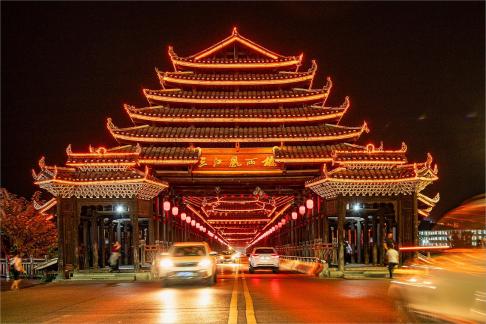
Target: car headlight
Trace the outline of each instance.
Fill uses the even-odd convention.
[[[163,268],[168,268],[173,267],[173,262],[169,259],[164,259],[160,261],[160,266]]]
[[[209,267],[211,265],[211,261],[208,259],[203,259],[203,260],[199,262],[199,266],[204,267]]]

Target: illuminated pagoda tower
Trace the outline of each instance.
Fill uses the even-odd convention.
[[[35,175],[36,183],[62,201],[72,201],[72,220],[69,237],[76,237],[75,246],[93,244],[100,236],[138,239],[142,238],[149,244],[194,238],[206,239],[213,243],[244,247],[264,240],[277,246],[318,239],[330,242],[337,227],[344,229],[348,215],[343,207],[361,199],[367,211],[380,211],[364,224],[378,231],[376,216],[382,232],[394,228],[396,239],[413,245],[419,210],[426,215],[437,201],[418,194],[424,187],[437,178],[429,158],[425,164],[406,164],[405,149],[394,151],[355,144],[363,132],[369,132],[366,123],[356,127],[342,126],[340,121],[351,104],[347,96],[341,106],[335,107],[325,105],[333,86],[330,77],[322,88],[313,84],[318,65],[314,60],[304,69],[303,55],[285,56],[275,53],[240,35],[235,27],[230,36],[205,50],[187,57],[179,56],[169,47],[173,71],[156,71],[162,89],[143,91],[149,105],[140,108],[129,105],[124,107],[134,125],[127,127],[117,127],[108,117],[107,128],[120,147],[91,149],[86,153],[73,153],[69,145],[66,169],[41,166],[41,172]],[[309,199],[316,202],[297,222],[290,233],[284,224],[293,221],[290,214]],[[123,213],[130,226],[124,226],[125,236],[120,236],[120,226],[112,226],[113,221],[120,223],[115,206],[129,206]],[[78,252],[70,252],[64,261],[80,269]],[[392,204],[393,221],[379,216],[387,202]],[[62,202],[58,207],[59,221],[67,216]],[[102,215],[108,224],[95,223],[93,214]],[[411,210],[411,214],[402,215],[400,200]],[[113,186],[101,187],[99,181],[111,180]],[[133,215],[140,212],[139,205],[145,205],[145,216]],[[427,206],[421,211],[418,205],[419,199]],[[68,178],[72,187],[67,188],[63,181]],[[402,234],[408,225],[412,234]],[[99,245],[104,243],[97,243],[98,256],[103,253]],[[83,207],[87,216],[83,226]],[[142,218],[146,223],[134,226]],[[102,260],[95,263],[100,266],[105,265]]]

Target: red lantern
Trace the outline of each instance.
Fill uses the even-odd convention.
[[[281,221],[284,226],[286,223],[286,219],[282,219],[282,221]]]
[[[173,216],[177,216],[179,211],[178,207],[176,206],[175,205],[172,209],[172,214]]]
[[[193,228],[196,224],[195,220],[192,220],[191,222],[191,226],[193,226]]]
[[[292,220],[296,220],[298,216],[297,212],[293,211],[295,212],[292,212],[291,217],[292,215]]]
[[[304,215],[306,211],[305,205],[304,207],[303,205],[299,207],[299,214]]]
[[[189,223],[187,224],[191,223],[191,218],[192,217],[188,216],[186,218],[186,223]]]
[[[164,211],[169,211],[170,209],[170,202],[168,201],[164,201],[163,206]]]
[[[314,205],[314,203],[312,199],[308,199],[306,202],[306,205],[307,209],[313,209]]]
[[[184,221],[186,220],[186,216],[187,216],[185,212],[182,212],[181,215],[181,220]]]

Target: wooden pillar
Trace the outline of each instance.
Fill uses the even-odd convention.
[[[378,232],[379,236],[377,241],[379,249],[379,262],[380,264],[384,264],[384,240],[385,234],[384,219],[385,215],[384,211],[381,207],[378,213],[379,217],[379,228]]]
[[[72,263],[73,261],[73,269],[76,273],[79,269],[79,231],[80,215],[80,211],[78,208],[76,202],[73,211],[74,213],[71,221],[70,232],[72,237],[74,253]]]
[[[372,235],[373,239],[372,252],[372,262],[373,264],[377,264],[378,251],[377,248],[377,239],[378,241],[377,234],[377,219],[376,214],[372,216]]]
[[[154,244],[155,241],[154,236],[155,232],[154,227],[154,220],[151,216],[148,220],[148,241],[145,243],[150,244]]]
[[[364,262],[365,264],[369,264],[369,236],[368,219],[368,215],[365,215],[364,217],[363,228],[363,246]]]
[[[351,259],[351,263],[355,263],[356,261],[355,257],[355,253],[354,253],[358,247],[355,238],[355,234],[354,236],[355,230],[354,219],[350,219],[349,244],[350,244],[352,248]]]
[[[136,201],[135,199],[132,205],[133,206],[131,216],[132,226],[133,232],[132,236],[133,254],[133,258],[134,270],[136,273],[139,269],[140,267],[139,252],[138,254],[139,246],[139,239],[140,241],[139,234],[138,213],[137,199]]]
[[[85,270],[89,268],[89,259],[88,257],[89,251],[87,243],[88,241],[88,223],[86,220],[82,222],[83,230],[83,235],[84,253],[84,263],[83,267]]]
[[[57,218],[58,240],[58,278],[64,278],[64,223],[64,215],[61,208],[62,204],[62,199],[58,198],[57,201]]]
[[[418,210],[417,193],[415,192],[414,191],[412,199],[413,201],[413,244],[414,246],[418,246],[419,241],[418,238],[418,228],[419,224],[418,219]]]
[[[357,261],[358,263],[362,263],[362,245],[361,243],[362,239],[361,226],[361,222],[360,217],[358,217],[356,225],[357,229],[357,237],[356,241],[357,255]]]
[[[323,242],[325,243],[329,243],[329,226],[328,217],[325,213],[323,216],[322,226],[323,232]]]
[[[106,242],[105,244],[106,233],[104,221],[102,218],[100,221],[100,227],[99,225],[101,240],[100,238],[101,250],[101,257],[102,255],[101,264],[102,268],[104,268],[106,265]]]
[[[338,217],[337,235],[338,239],[338,270],[340,271],[344,271],[345,260],[344,247],[344,227],[346,212],[346,206],[344,201],[343,198],[338,198],[338,211],[337,209]]]
[[[97,221],[96,212],[94,212],[94,214],[91,218],[91,223],[92,245],[93,265],[93,269],[97,270],[98,268],[98,236]]]

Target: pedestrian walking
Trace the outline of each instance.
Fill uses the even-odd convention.
[[[393,234],[392,232],[388,232],[384,240],[383,246],[385,251],[387,251],[394,243],[393,238]]]
[[[119,271],[119,259],[121,255],[120,250],[121,252],[121,245],[117,240],[113,245],[110,256],[109,261],[111,269],[110,271],[112,272],[115,271]]]
[[[11,286],[11,290],[17,290],[19,289],[19,285],[21,281],[20,276],[21,273],[25,273],[25,271],[22,264],[22,259],[18,253],[17,252],[12,260],[11,270],[14,280]]]
[[[351,263],[352,256],[353,250],[350,244],[346,239],[344,243],[345,253],[345,263]]]
[[[395,246],[392,242],[388,247],[388,248],[386,252],[386,256],[388,265],[388,268],[390,279],[393,278],[393,271],[395,266],[398,265],[399,261],[399,254],[397,250],[395,250]]]

